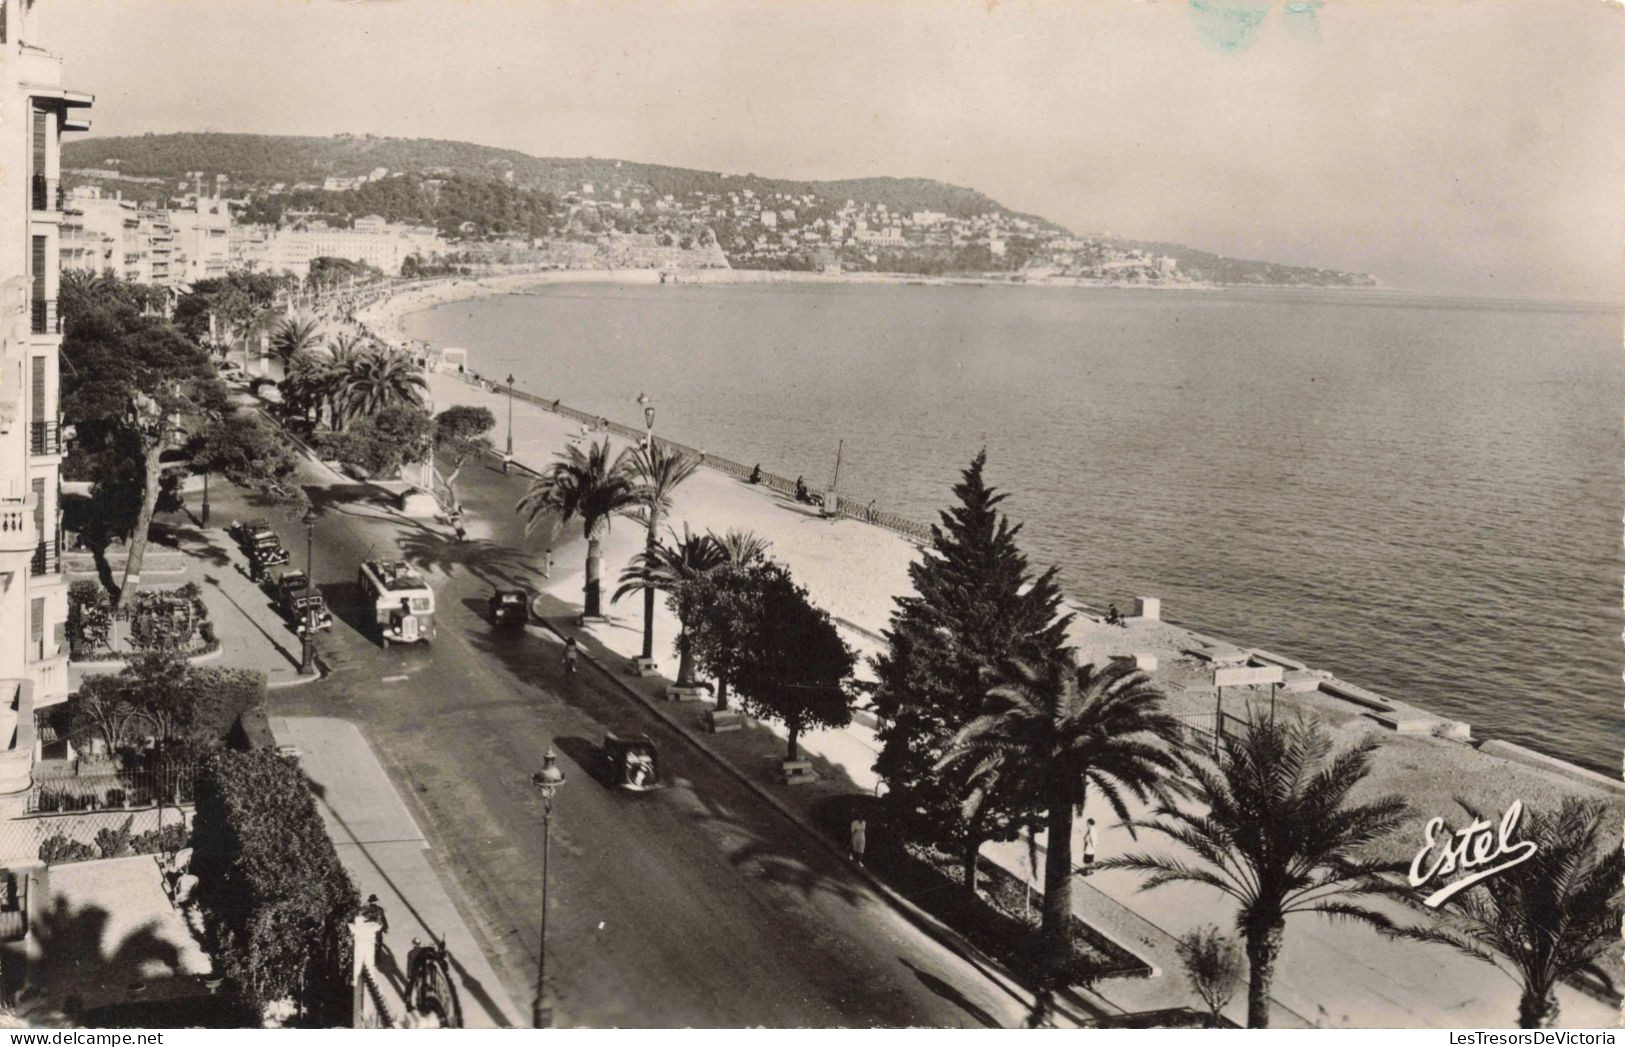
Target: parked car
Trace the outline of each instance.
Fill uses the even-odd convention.
[[[523,589],[496,590],[489,598],[489,612],[492,625],[499,627],[510,627],[523,626],[528,620],[528,595]]]
[[[229,527],[228,532],[243,550],[247,551],[253,543],[253,536],[260,534],[274,534],[267,522],[261,518],[247,521],[233,521]]]
[[[273,533],[256,541],[247,551],[251,569],[262,575],[267,568],[287,564],[291,558],[289,552],[281,546],[280,539]]]
[[[276,577],[272,586],[277,605],[286,613],[291,608],[293,600],[308,594],[310,587],[308,576],[303,570],[292,569],[280,572]]]
[[[324,598],[318,593],[307,594],[290,597],[284,608],[285,613],[289,616],[298,632],[303,635],[308,625],[314,626],[317,631],[330,630],[333,624],[332,616],[327,607]]]
[[[602,747],[608,767],[610,780],[619,787],[631,791],[648,791],[658,787],[660,783],[657,752],[654,743],[647,735],[606,733]]]

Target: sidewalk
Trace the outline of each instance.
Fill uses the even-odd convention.
[[[388,918],[387,953],[380,953],[381,986],[397,1021],[403,1014],[404,961],[414,937],[427,944],[432,938],[444,937],[452,962],[466,1028],[525,1028],[529,1023],[514,1006],[431,863],[426,840],[357,726],[347,721],[324,718],[271,717],[271,729],[279,744],[298,747],[300,763],[312,784],[318,806],[340,858],[353,877],[361,897],[377,894]]]
[[[226,668],[256,669],[266,674],[268,688],[295,686],[318,678],[299,674],[301,643],[297,634],[273,604],[270,595],[248,576],[247,561],[225,529],[231,518],[269,517],[291,549],[301,544],[292,540],[295,526],[259,510],[233,504],[240,501],[224,482],[217,482],[210,494],[217,494],[209,528],[201,528],[184,514],[174,514],[163,520],[184,558],[185,572],[152,577],[147,585],[169,589],[191,582],[198,584],[220,647],[217,652],[199,657],[198,662]],[[86,674],[117,672],[123,663],[69,662],[69,690],[76,689]],[[288,566],[304,568],[298,557]]]

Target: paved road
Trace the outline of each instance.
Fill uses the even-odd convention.
[[[485,621],[484,599],[495,583],[527,582],[535,571],[512,510],[522,480],[473,464],[461,480],[477,540],[456,544],[436,526],[401,522],[373,508],[313,491],[328,506],[317,528],[315,575],[339,621],[320,646],[331,675],[318,684],[272,695],[273,714],[337,716],[360,724],[473,908],[473,924],[488,934],[497,968],[517,1001],[531,1000],[540,927],[542,806],[529,780],[552,744],[568,779],[554,810],[548,958],[559,1024],[603,1026],[970,1026],[1019,1024],[1021,1006],[895,913],[846,868],[619,690],[590,671],[564,677],[557,645],[542,632],[496,637]],[[432,646],[383,649],[361,632],[354,578],[359,559],[396,550],[429,570],[438,594],[438,633]],[[657,740],[669,788],[633,796],[605,786],[598,769],[599,743],[605,730],[642,730]],[[281,527],[301,560],[305,545]],[[576,552],[561,542],[554,547],[560,561]]]

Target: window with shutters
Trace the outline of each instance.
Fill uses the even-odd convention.
[[[38,660],[45,658],[44,641],[45,632],[44,625],[46,602],[45,597],[34,597],[30,602],[29,643],[30,658]]]
[[[49,114],[44,110],[36,108],[32,114],[33,120],[32,153],[33,163],[32,174],[37,177],[46,177],[49,173],[47,169],[48,131]]]
[[[31,405],[30,420],[37,423],[48,421],[45,411],[46,401],[46,357],[34,355],[31,359]]]
[[[46,266],[47,242],[47,237],[35,235],[32,239],[31,274],[35,300],[39,300],[45,298],[47,264]]]

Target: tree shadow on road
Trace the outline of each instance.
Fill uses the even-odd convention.
[[[985,1010],[968,999],[959,989],[940,978],[921,969],[905,957],[899,957],[899,962],[910,970],[921,984],[936,995],[962,1009],[980,1026],[986,1028],[999,1028],[1000,1024],[997,1019]]]
[[[459,568],[491,587],[527,587],[541,577],[539,569],[530,562],[523,551],[484,539],[470,539],[461,541],[424,526],[400,539],[400,548],[406,558],[428,569],[437,569],[449,575]]]

